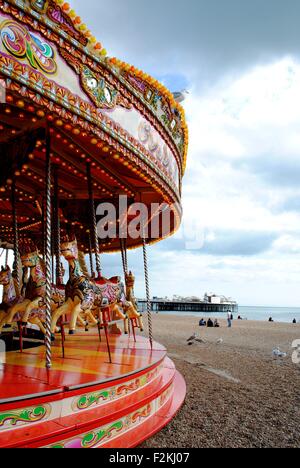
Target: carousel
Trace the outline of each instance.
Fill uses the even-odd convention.
[[[0,306],[0,448],[128,448],[137,446],[167,425],[180,409],[186,394],[185,382],[167,355],[166,349],[155,341],[152,319],[147,253],[149,246],[171,235],[179,228],[181,220],[181,189],[186,160],[188,134],[183,110],[172,94],[154,79],[134,67],[106,55],[106,51],[68,4],[61,0],[0,0],[0,239],[2,302]],[[135,276],[131,270],[129,250],[138,248],[143,256],[147,310],[142,317],[134,292]],[[118,252],[124,277],[106,278],[101,255]]]

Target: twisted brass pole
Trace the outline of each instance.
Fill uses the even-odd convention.
[[[58,169],[59,168],[55,167],[54,172],[54,220],[55,226],[54,230],[55,244],[56,271],[56,282],[59,287],[63,282],[61,265],[60,256],[60,247],[61,243],[60,228],[59,202],[59,192],[58,173]]]
[[[96,268],[98,278],[101,278],[102,274],[99,243],[97,232],[97,227],[96,214],[94,200],[93,187],[91,169],[91,164],[87,162],[87,172],[88,186],[90,206],[91,226],[92,240],[93,246],[95,250]]]
[[[124,277],[126,281],[126,276],[128,273],[128,269],[127,254],[125,253],[126,249],[125,239],[120,239],[120,243],[121,251],[122,261],[124,276]]]
[[[88,233],[89,241],[89,252],[90,266],[91,278],[94,278],[95,276],[93,261],[93,255],[92,253],[93,249],[91,235],[90,229]]]
[[[8,260],[9,250],[10,249],[6,248],[5,261],[5,266],[7,269],[8,265]]]
[[[149,276],[148,265],[147,244],[146,242],[145,233],[143,229],[143,256],[144,262],[145,284],[146,289],[147,311],[148,323],[149,337],[151,349],[153,349],[153,336],[152,315],[151,305],[150,288]]]
[[[14,249],[14,260],[13,267],[14,275],[16,282],[17,294],[20,295],[21,293],[21,281],[19,269],[20,258],[19,247],[19,240],[18,223],[17,219],[16,196],[16,186],[15,179],[13,180],[12,189],[12,200],[13,222],[13,227]]]
[[[45,253],[46,271],[46,293],[45,297],[46,311],[46,334],[45,338],[46,350],[46,368],[51,370],[52,364],[51,335],[51,294],[52,290],[51,277],[51,211],[51,157],[50,153],[51,149],[51,142],[49,128],[47,128],[46,133],[46,172],[45,176],[46,182],[46,194],[45,192],[46,206],[44,219],[46,226],[45,225],[46,237],[46,249]]]

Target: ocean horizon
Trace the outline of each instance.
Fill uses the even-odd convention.
[[[245,320],[264,321],[268,321],[271,316],[275,323],[276,322],[285,323],[291,323],[295,318],[299,324],[300,322],[300,307],[277,307],[255,306],[239,306],[238,311],[233,315],[236,319],[239,315]],[[226,313],[216,313],[194,312],[190,311],[184,312],[171,311],[169,312],[159,312],[159,314],[168,315],[180,315],[178,316],[186,315],[207,318],[211,317],[226,318]]]

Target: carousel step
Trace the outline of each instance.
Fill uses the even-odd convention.
[[[56,408],[58,418],[49,421],[43,422],[24,427],[16,427],[12,430],[8,430],[0,433],[0,447],[38,447],[55,444],[59,441],[68,439],[73,437],[77,434],[86,434],[102,427],[106,427],[123,420],[130,415],[136,415],[136,418],[146,418],[152,420],[156,410],[153,405],[172,387],[175,377],[175,368],[172,362],[167,357],[157,376],[151,381],[139,389],[116,400],[106,402],[98,406],[94,405],[89,409],[69,415],[64,405],[64,401],[68,398],[68,392],[64,392],[64,396],[56,395],[60,410]],[[148,404],[153,406],[151,414],[145,416],[139,415],[139,411],[147,409]],[[135,376],[131,376],[128,382],[132,382]],[[114,385],[114,382],[110,382],[109,386]],[[155,422],[153,427],[158,426]],[[88,388],[89,392],[94,390]],[[126,387],[126,380],[124,383]]]
[[[121,447],[127,449],[136,447],[156,434],[166,426],[167,426],[180,410],[184,402],[186,394],[186,385],[185,381],[179,372],[176,370],[173,385],[173,390],[168,402],[152,416],[140,426],[129,431],[123,435],[103,444],[101,448],[119,448]]]

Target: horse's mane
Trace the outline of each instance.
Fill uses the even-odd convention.
[[[16,270],[12,271],[12,276],[14,281],[14,285],[17,296],[19,296],[23,293],[22,292],[24,286],[25,276],[21,260],[19,257],[17,268],[17,272]],[[18,282],[16,276],[17,274],[19,279],[20,277],[20,291],[18,287]]]
[[[90,278],[91,276],[88,270],[88,268],[85,260],[85,256],[84,252],[80,251],[78,251],[78,259],[79,263],[82,273],[85,277]]]
[[[46,272],[46,264],[43,258],[41,257],[39,257],[40,261],[40,264],[42,269],[45,274]]]

